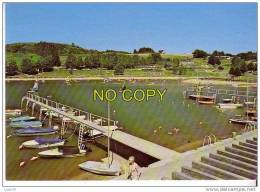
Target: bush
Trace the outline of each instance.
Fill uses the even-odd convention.
[[[26,74],[33,75],[38,73],[38,71],[36,65],[31,62],[32,61],[26,58],[22,60],[21,69],[22,72]]]
[[[124,73],[125,68],[124,67],[123,65],[116,65],[114,68],[115,71],[114,72],[115,75],[123,75]]]
[[[224,67],[222,66],[218,66],[218,70],[224,70]]]
[[[208,64],[210,64],[212,65],[219,64],[217,65],[221,64],[220,59],[217,57],[213,55],[211,55],[208,59]]]
[[[6,75],[11,76],[16,75],[18,72],[18,68],[15,61],[12,61],[6,65]]]
[[[208,53],[202,50],[197,49],[191,54],[193,54],[193,58],[203,58],[207,57],[208,54],[206,54]]]

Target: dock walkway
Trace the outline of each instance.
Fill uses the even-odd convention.
[[[34,105],[38,105],[42,108],[48,109],[50,111],[57,113],[62,116],[68,118],[89,128],[100,132],[107,137],[109,132],[110,136],[112,139],[121,143],[137,150],[153,157],[160,160],[167,159],[171,159],[175,157],[179,156],[179,153],[167,148],[135,136],[129,134],[116,129],[116,122],[111,119],[111,128],[114,129],[109,131],[108,130],[107,126],[102,126],[102,124],[98,124],[92,121],[91,117],[95,116],[96,117],[101,118],[101,122],[107,119],[88,112],[82,111],[78,109],[72,108],[77,111],[77,116],[67,112],[60,110],[63,106],[68,107],[68,106],[39,96],[31,93],[27,93],[22,99],[21,106],[22,108],[23,101],[27,99],[27,105],[30,101]],[[86,119],[82,119],[82,115],[86,115]]]

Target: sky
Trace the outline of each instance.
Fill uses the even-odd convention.
[[[25,42],[37,42],[42,41],[75,44],[85,48],[91,49],[104,50],[111,49],[115,50],[132,51],[141,47],[150,47],[156,50],[164,49],[168,53],[190,53],[195,49],[202,49],[211,52],[215,50],[221,50],[230,53],[237,53],[247,51],[257,51],[257,3],[6,3],[5,10],[5,31],[6,43]]]

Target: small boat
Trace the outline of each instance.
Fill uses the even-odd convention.
[[[21,115],[22,111],[21,109],[9,109],[5,110],[6,117],[7,116],[17,116]]]
[[[34,127],[26,127],[28,128],[18,129],[13,132],[18,136],[33,136],[46,135],[55,134],[56,132],[56,130],[52,128],[44,128],[36,127],[38,128]]]
[[[81,156],[85,154],[86,154],[86,150],[79,149],[77,146],[59,146],[56,148],[44,151],[39,152],[38,154],[40,157],[47,158],[54,158],[71,157]],[[91,151],[89,148],[88,151]]]
[[[216,98],[214,96],[210,96],[200,95],[189,95],[190,100],[191,99],[195,99],[194,100],[198,99],[205,100],[203,99],[208,100],[213,100]]]
[[[223,103],[230,103],[234,100],[232,99],[230,99],[226,98],[228,99],[222,99]]]
[[[215,104],[214,103],[213,99],[212,101],[208,101],[200,100],[197,102],[200,104],[211,105]]]
[[[219,108],[226,109],[233,109],[243,107],[243,104],[228,103],[219,103],[218,106]]]
[[[119,176],[120,172],[120,168],[119,164],[113,163],[109,165],[108,163],[104,162],[91,161],[87,161],[78,165],[81,169],[94,173],[102,175]]]
[[[247,110],[245,113],[250,116],[256,116],[257,113],[256,110]]]
[[[107,143],[107,154],[108,154],[107,158],[107,162],[91,161],[87,161],[80,164],[78,166],[82,169],[86,171],[88,171],[92,173],[104,175],[109,175],[118,176],[120,173],[120,166],[117,164],[113,162],[113,158],[111,164],[110,162],[110,149],[109,145],[110,141],[110,125],[108,125],[107,128],[108,132]],[[110,122],[110,104],[108,101],[108,122]]]
[[[27,148],[42,148],[55,147],[64,145],[65,141],[63,139],[55,138],[42,138],[38,137],[33,140],[26,141],[22,143],[22,147],[23,146]]]
[[[13,122],[26,121],[35,120],[36,118],[37,117],[27,116],[21,116],[13,118],[10,119],[12,123]]]
[[[250,124],[256,125],[256,122],[255,121],[238,118],[239,119],[232,118],[234,119],[229,119],[230,124],[231,123],[243,125]]]
[[[13,128],[19,128],[34,127],[42,127],[42,122],[38,120],[34,119],[30,120],[25,120],[12,122],[8,125],[11,126]]]

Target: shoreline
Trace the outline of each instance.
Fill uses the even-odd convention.
[[[256,87],[257,86],[257,82],[253,82],[247,83],[246,81],[238,80],[234,80],[232,81],[225,78],[213,78],[215,77],[209,78],[204,78],[186,77],[181,76],[173,77],[162,77],[158,76],[152,77],[141,77],[143,76],[137,77],[125,76],[117,77],[119,76],[115,77],[70,77],[72,78],[64,77],[55,77],[51,78],[47,77],[36,78],[32,77],[16,78],[5,78],[6,83],[7,82],[13,81],[33,81],[37,80],[44,81],[63,81],[70,80],[74,81],[99,80],[103,80],[107,78],[111,79],[112,80],[180,80],[184,83],[196,84],[200,83],[201,84],[225,85],[231,85],[238,86],[242,84],[243,86],[248,85]]]

